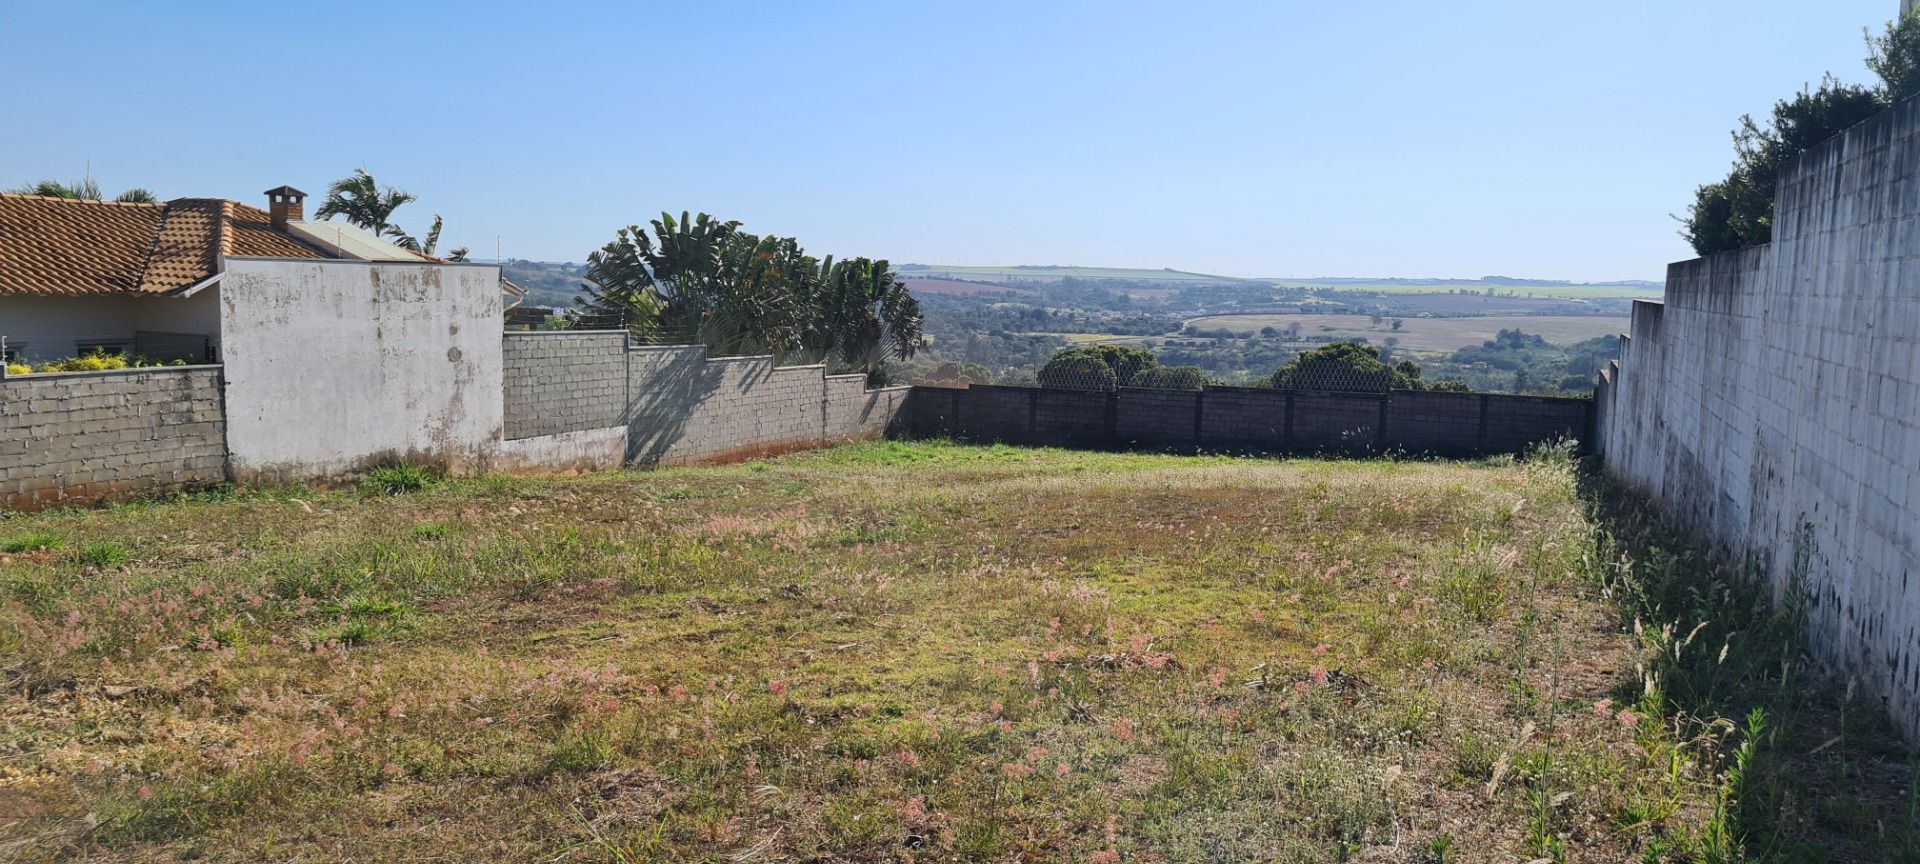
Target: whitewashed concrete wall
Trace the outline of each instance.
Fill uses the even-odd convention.
[[[395,460],[437,465],[459,473],[483,467],[502,439],[502,307],[496,266],[229,258],[220,293],[230,464],[236,481],[339,477]]]
[[[1920,736],[1920,519],[1920,101],[1910,100],[1802,156],[1782,170],[1773,245],[1671,265],[1664,304],[1636,303],[1630,337],[1597,392],[1601,447],[1609,474],[1650,496],[1728,549],[1750,556],[1772,578],[1777,597],[1795,586],[1806,593],[1811,641],[1818,656],[1878,694],[1910,736]]]

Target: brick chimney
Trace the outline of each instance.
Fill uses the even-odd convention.
[[[304,221],[304,200],[306,193],[292,187],[283,185],[265,192],[269,199],[269,210],[272,226],[276,229],[285,231],[290,221]]]

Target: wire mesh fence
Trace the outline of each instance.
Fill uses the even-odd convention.
[[[535,306],[507,309],[505,315],[505,329],[512,331],[558,331],[619,330],[628,329],[629,322],[624,312],[607,312],[575,307],[544,307]]]

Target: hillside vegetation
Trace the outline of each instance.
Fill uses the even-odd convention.
[[[355,491],[280,490],[8,518],[0,526],[0,856],[17,860],[450,861],[1724,861],[1791,853],[1809,860],[1879,860],[1907,847],[1907,775],[1869,707],[1826,690],[1793,663],[1790,640],[1763,604],[1683,549],[1614,544],[1561,449],[1524,462],[1326,462],[874,443],[727,467],[545,479],[438,480],[423,472],[387,471]]]

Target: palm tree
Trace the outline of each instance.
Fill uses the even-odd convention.
[[[35,195],[73,200],[103,200],[103,194],[98,183],[89,176],[71,185],[52,180],[44,180],[5,190],[10,193]],[[125,203],[155,203],[159,200],[151,191],[138,187],[120,193],[114,200]]]
[[[403,205],[417,200],[411,193],[391,187],[380,187],[366,169],[355,169],[354,175],[334,182],[329,187],[327,198],[316,214],[322,220],[337,215],[344,216],[349,223],[370,231],[376,236],[390,238],[394,245],[429,256],[434,256],[443,223],[441,215],[436,212],[424,243],[409,234],[391,221],[393,212]],[[446,260],[457,263],[467,261],[468,247],[456,247],[448,253]]]
[[[815,362],[836,361],[844,367],[869,371],[888,360],[907,360],[921,347],[923,318],[918,302],[891,270],[888,262],[857,258],[836,262],[829,255],[810,281],[813,297],[809,305],[812,316],[804,341],[808,357]]]
[[[436,212],[424,243],[394,227],[388,227],[389,235],[394,237],[394,244],[409,250],[419,252],[428,256],[434,256],[443,225],[442,215]],[[468,260],[469,248],[462,246],[451,249],[445,260],[455,263],[463,263]]]
[[[641,225],[619,230],[615,241],[589,256],[584,295],[578,302],[595,320],[620,319],[642,339],[655,343],[706,344],[715,355],[772,354],[872,371],[886,360],[910,358],[923,344],[920,306],[885,262],[861,258],[821,261],[808,255],[793,238],[757,236],[740,230],[739,223],[683,213],[678,220],[666,213],[651,223],[652,235]]]
[[[334,216],[342,216],[351,224],[369,231],[378,236],[394,236],[411,240],[407,235],[391,222],[392,213],[402,205],[416,200],[413,195],[390,186],[380,188],[370,173],[362,168],[356,168],[352,176],[333,182],[329,187],[326,199],[316,213],[320,220],[330,219]]]

